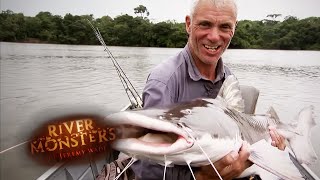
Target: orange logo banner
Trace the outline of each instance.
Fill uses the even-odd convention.
[[[68,117],[60,118],[57,120],[50,121],[42,127],[39,130],[30,142],[30,151],[32,156],[40,158],[42,162],[44,160],[49,162],[56,161],[60,161],[69,159],[78,158],[88,154],[94,154],[104,152],[110,150],[110,143],[116,139],[116,131],[114,127],[109,127],[99,121],[98,118],[87,116],[70,116]]]

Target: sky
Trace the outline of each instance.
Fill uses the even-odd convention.
[[[180,22],[184,22],[185,17],[188,13],[191,5],[192,0],[0,0],[0,9],[5,10],[9,9],[16,13],[22,13],[26,16],[33,16],[42,11],[48,11],[55,15],[59,15],[63,16],[67,13],[71,13],[73,15],[86,15],[93,14],[95,19],[107,15],[113,18],[119,15],[128,14],[132,16],[136,16],[133,9],[141,4],[147,7],[148,11],[150,12],[149,19],[154,22],[158,22],[170,20]],[[282,14],[282,16],[277,19],[282,21],[287,15],[295,16],[300,19],[313,16],[320,17],[320,0],[237,0],[238,8],[238,19],[241,20],[247,19],[248,20],[260,20],[265,19],[268,14]]]

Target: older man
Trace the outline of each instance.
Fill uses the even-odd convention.
[[[232,73],[223,63],[221,57],[229,45],[234,34],[237,21],[237,8],[234,0],[196,0],[191,10],[190,15],[186,16],[186,30],[189,36],[187,45],[180,53],[157,66],[149,75],[143,94],[144,108],[155,107],[159,107],[179,102],[189,101],[195,98],[204,97],[215,98],[225,78]],[[223,179],[231,179],[240,175],[245,169],[252,164],[248,160],[249,154],[247,145],[244,143],[239,152],[232,152],[214,164]],[[138,179],[146,180],[159,179],[163,179],[163,167],[147,161],[137,161],[132,167]],[[191,173],[187,167],[179,166],[167,169],[166,179],[192,179]],[[202,179],[217,179],[218,177],[210,165],[196,169],[195,173],[197,180]],[[278,136],[276,132],[272,131],[273,146],[283,146],[284,139]]]

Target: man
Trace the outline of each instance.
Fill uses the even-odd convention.
[[[237,8],[234,0],[196,0],[189,16],[186,16],[186,30],[189,36],[187,45],[180,53],[159,65],[152,71],[148,78],[143,94],[144,108],[155,107],[159,107],[179,102],[189,101],[195,98],[204,97],[215,98],[225,78],[232,73],[223,63],[221,56],[229,45],[234,34],[237,21]],[[251,166],[251,162],[247,160],[249,156],[248,144],[243,144],[239,152],[232,152],[214,164],[223,179],[231,179],[240,175],[247,167]],[[137,178],[143,180],[162,179],[164,167],[147,161],[139,161],[132,166]],[[188,167],[179,166],[167,169],[166,179],[193,179]],[[195,173],[197,180],[202,179],[217,179],[218,177],[210,165],[196,169]],[[273,145],[284,149],[284,139],[274,131],[270,132],[273,141]]]

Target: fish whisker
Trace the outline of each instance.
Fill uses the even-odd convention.
[[[206,157],[210,164],[213,168],[217,174],[220,180],[223,180],[221,176],[214,165],[213,164],[206,152],[205,152],[201,146],[191,133],[188,131],[183,123],[179,123],[179,124],[188,134],[198,146],[203,153]]]
[[[167,161],[166,159],[166,155],[164,155],[165,163],[164,172],[163,176],[163,180],[165,180],[166,170],[168,165],[172,163],[171,161]]]
[[[118,180],[125,171],[134,163],[137,159],[136,160],[133,156],[127,165],[120,173],[114,180]]]
[[[191,161],[188,161],[186,162],[190,170],[192,176],[194,180],[196,180],[195,176],[192,169],[190,165],[191,163]]]

